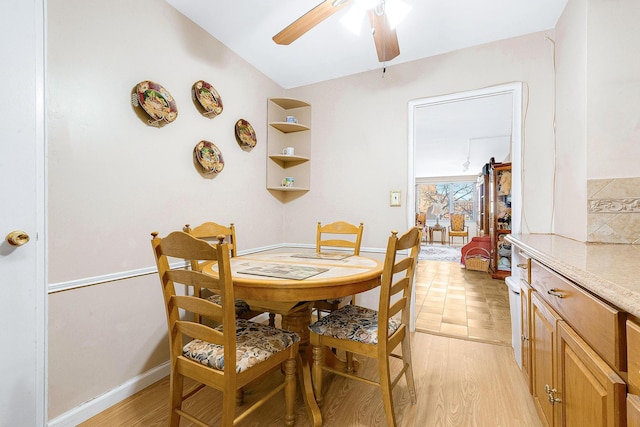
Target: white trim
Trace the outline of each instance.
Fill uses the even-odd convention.
[[[116,388],[109,391],[66,412],[52,420],[48,422],[48,427],[74,427],[116,404],[169,375],[170,371],[170,364],[168,361],[154,368],[129,380]]]
[[[523,144],[522,137],[522,82],[513,82],[504,84],[469,91],[412,100],[408,102],[408,184],[411,189],[408,193],[407,214],[408,224],[413,224],[415,212],[415,193],[413,189],[416,180],[414,163],[415,141],[415,111],[421,107],[430,106],[506,94],[511,94],[513,106],[512,113],[511,156],[512,168],[512,204],[513,208],[512,217],[512,233],[520,232],[523,198],[521,185],[522,179],[522,148]],[[410,330],[415,331],[415,286],[414,286],[411,299],[411,309],[412,317],[410,323]]]
[[[446,182],[444,183],[453,182],[471,182],[475,183],[477,180],[477,174],[473,175],[448,176],[438,177],[415,177],[415,184],[420,184],[441,183]]]
[[[47,159],[48,155],[46,111],[47,101],[46,95],[47,57],[46,37],[47,31],[46,19],[47,13],[47,0],[37,0],[33,3],[35,10],[34,24],[35,40],[35,97],[34,101],[35,119],[35,138],[36,152],[43,153],[35,157],[37,176],[35,180],[36,202],[36,220],[37,234],[36,251],[37,265],[36,269],[37,293],[34,298],[38,317],[36,323],[36,350],[43,356],[36,359],[36,386],[37,393],[35,397],[36,409],[36,419],[39,425],[45,425],[48,415],[48,296],[46,290],[46,285],[48,281],[48,254],[47,250],[48,232],[47,208],[48,202]]]
[[[157,273],[157,266],[151,266],[138,269],[113,273],[97,276],[84,278],[63,282],[49,284],[48,289],[49,294],[64,291],[111,282],[124,280],[136,277],[153,274]],[[284,243],[239,251],[237,255],[247,255],[272,250],[287,248],[315,249],[315,244]],[[382,248],[361,248],[361,252],[378,253],[383,253],[386,251]],[[171,269],[183,268],[189,265],[184,261],[180,261],[170,264]]]
[[[170,363],[166,362],[144,373],[132,378],[119,386],[62,414],[49,422],[47,427],[73,427],[83,422],[169,375],[170,371]],[[119,280],[157,272],[157,267],[148,267],[141,269],[78,280],[54,284],[50,285],[50,292],[54,292]],[[266,247],[252,249],[239,252],[239,255],[246,255],[276,249],[293,248],[316,249],[314,244],[283,243]],[[385,253],[385,248],[361,248],[361,253]],[[267,312],[255,317],[255,321],[268,321],[268,316]],[[187,262],[178,262],[171,265],[172,268],[181,268],[186,266]]]

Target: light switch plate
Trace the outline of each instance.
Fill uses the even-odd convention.
[[[398,207],[401,206],[401,191],[399,190],[392,190],[390,193],[390,206],[394,207]]]

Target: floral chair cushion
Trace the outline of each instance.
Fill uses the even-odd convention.
[[[320,320],[309,326],[310,331],[318,334],[343,339],[347,339],[369,344],[377,344],[378,340],[378,312],[370,309],[354,305],[348,305],[333,312]],[[387,326],[389,335],[391,335],[399,328],[400,324],[396,319],[390,318]]]
[[[235,308],[236,316],[240,316],[250,312],[251,310],[249,304],[245,301],[241,299],[235,299]],[[218,305],[222,305],[221,295],[217,294],[214,294],[206,298],[206,299]]]
[[[465,222],[464,215],[458,214],[452,214],[450,217],[451,230],[454,231],[464,231],[465,227]]]
[[[301,339],[296,333],[283,330],[242,319],[236,319],[236,372],[239,373],[248,369],[267,359],[277,353],[287,348]],[[194,339],[183,347],[183,355],[219,371],[224,369],[224,346],[213,344],[198,339]],[[214,329],[222,331],[222,325]]]

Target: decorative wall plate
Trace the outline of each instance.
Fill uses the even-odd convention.
[[[236,122],[235,127],[235,134],[237,139],[240,144],[244,146],[253,148],[257,144],[257,140],[255,132],[253,128],[249,122],[243,119],[241,119]]]
[[[223,109],[222,99],[214,87],[210,84],[202,80],[198,80],[192,87],[192,94],[195,99],[204,110],[202,114],[208,117],[214,117],[222,113]]]
[[[194,149],[195,156],[202,167],[205,173],[212,173],[216,174],[222,171],[224,167],[224,161],[221,152],[216,145],[211,142],[203,140],[196,145]]]
[[[152,119],[148,123],[154,126],[159,126],[161,121],[169,123],[176,119],[178,113],[175,101],[169,92],[163,86],[151,81],[141,81],[136,87],[136,97],[132,99],[134,106],[141,106],[144,110]]]

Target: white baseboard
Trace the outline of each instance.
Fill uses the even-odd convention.
[[[51,427],[74,427],[145,388],[169,375],[171,365],[167,362],[129,380],[121,385],[78,406],[49,421],[47,425]],[[131,272],[124,272],[98,278],[84,279],[78,282],[54,284],[50,285],[50,292],[54,292],[102,283],[115,280],[121,280],[126,278],[155,273],[155,267],[150,267]],[[240,253],[242,255],[289,247],[294,248],[315,249],[315,245],[305,244],[296,244],[288,243],[251,249]],[[362,248],[360,253],[386,253],[383,248]],[[263,313],[253,320],[260,322],[266,322],[269,314]],[[183,265],[179,264],[176,268]]]
[[[170,371],[170,364],[167,362],[131,379],[118,387],[108,392],[82,404],[48,422],[48,427],[74,427],[145,388],[169,375]]]

